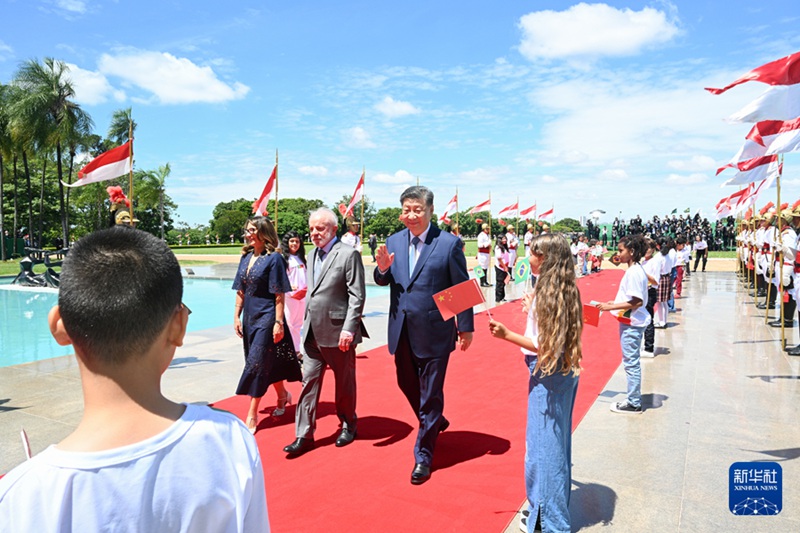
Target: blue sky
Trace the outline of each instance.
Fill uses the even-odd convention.
[[[737,190],[718,186],[730,175],[713,175],[739,149],[750,126],[723,121],[766,89],[764,84],[748,83],[715,97],[702,87],[722,87],[756,66],[800,50],[800,9],[795,2],[690,1],[670,2],[450,1],[196,1],[0,0],[0,81],[7,83],[23,60],[51,56],[70,64],[78,99],[104,133],[113,110],[130,106],[137,121],[136,166],[149,169],[171,162],[168,192],[179,205],[178,219],[189,224],[207,223],[217,202],[259,196],[279,150],[280,197],[317,197],[330,204],[351,193],[365,166],[367,196],[379,207],[396,206],[400,191],[418,180],[436,193],[436,205],[443,209],[458,187],[461,210],[492,197],[494,212],[518,199],[522,208],[537,202],[541,212],[555,205],[556,218],[585,216],[594,209],[606,210],[605,218],[662,215],[675,208],[699,210],[711,217],[717,200]],[[788,154],[785,161],[782,198],[793,201],[800,197],[800,155]]]

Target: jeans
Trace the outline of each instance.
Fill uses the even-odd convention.
[[[674,285],[677,275],[677,268],[673,266],[673,268],[670,272],[670,289],[668,302],[668,307],[670,312],[675,312],[674,298],[673,289]]]
[[[627,400],[629,404],[635,407],[641,406],[641,372],[640,349],[645,327],[640,327],[623,324],[619,324],[619,328],[621,348],[622,352],[622,361],[627,377]]]
[[[540,516],[543,531],[571,532],[569,507],[571,484],[571,444],[572,416],[579,378],[573,373],[564,376],[559,370],[548,376],[533,373],[537,360],[536,356],[526,356],[525,360],[529,374],[525,464],[525,482],[530,514],[527,520],[529,533],[534,530],[536,519]]]

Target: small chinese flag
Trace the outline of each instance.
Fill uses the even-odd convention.
[[[444,320],[446,321],[458,314],[474,306],[485,302],[483,295],[476,279],[470,279],[433,295],[434,300]]]
[[[593,305],[589,304],[583,304],[583,314],[584,324],[593,326],[597,327],[599,324],[599,320],[601,312],[599,308]]]

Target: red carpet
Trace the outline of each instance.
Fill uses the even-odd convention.
[[[400,532],[503,531],[525,498],[523,475],[524,435],[526,417],[527,371],[519,350],[511,344],[492,338],[488,332],[486,312],[477,315],[475,340],[468,352],[455,352],[451,358],[445,389],[446,401],[445,413],[452,425],[438,439],[432,479],[422,486],[412,486],[409,481],[414,462],[413,447],[416,435],[415,417],[395,383],[394,364],[385,346],[359,355],[357,363],[359,425],[357,441],[341,450],[333,445],[338,429],[333,400],[333,375],[328,371],[322,395],[316,436],[318,448],[296,459],[287,459],[281,448],[294,440],[294,405],[280,419],[263,417],[256,435],[264,464],[271,525],[275,533],[303,532],[320,529],[330,533],[372,531]],[[583,337],[583,367],[574,414],[576,427],[621,362],[617,322],[605,313],[598,327],[586,326]],[[578,281],[584,302],[613,300],[623,271],[610,269]],[[524,331],[525,318],[517,301],[492,309],[493,317],[517,331]],[[245,418],[248,397],[233,397],[215,404]],[[269,391],[262,405],[274,405],[274,393]],[[299,396],[300,384],[288,384],[295,398]]]

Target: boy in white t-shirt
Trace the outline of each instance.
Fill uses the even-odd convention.
[[[58,303],[48,317],[51,332],[60,345],[73,344],[79,365],[85,410],[76,431],[0,478],[0,531],[121,531],[220,532],[269,531],[262,465],[255,441],[243,423],[228,413],[202,406],[173,403],[161,394],[161,378],[183,340],[190,311],[182,303],[182,281],[179,264],[167,245],[152,235],[129,227],[118,226],[89,234],[72,247],[63,265]]]

